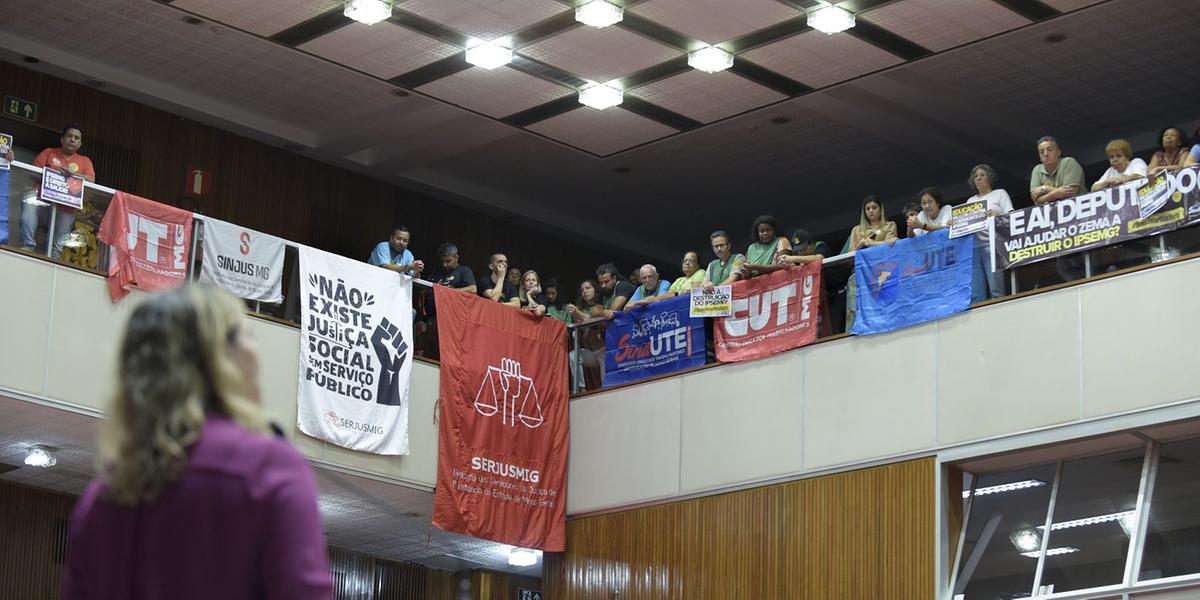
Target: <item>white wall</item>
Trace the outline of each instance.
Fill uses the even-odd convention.
[[[944,320],[886,334],[823,343],[751,363],[727,365],[648,384],[583,397],[572,403],[572,453],[568,510],[573,515],[659,499],[690,495],[915,455],[927,455],[955,446],[1180,403],[1200,416],[1200,377],[1195,376],[1194,340],[1200,340],[1200,323],[1190,306],[1200,294],[1200,259],[975,309]],[[658,424],[647,436],[645,423]]]
[[[102,412],[110,386],[120,329],[139,296],[137,292],[116,304],[110,303],[105,278],[7,251],[0,251],[0,281],[6,282],[0,296],[0,315],[4,315],[3,341],[0,345],[0,388],[80,408],[89,413]],[[433,412],[438,392],[438,368],[422,363],[414,363],[410,394],[410,456],[386,457],[349,451],[303,435],[296,428],[296,408],[299,329],[260,319],[249,319],[260,353],[264,406],[269,417],[288,431],[288,436],[308,458],[335,468],[355,471],[432,490],[436,477],[437,446]]]
[[[568,512],[577,514],[935,452],[970,443],[1180,403],[1200,416],[1200,378],[1194,376],[1193,340],[1200,339],[1200,319],[1192,318],[1191,304],[1200,294],[1200,259],[975,309],[942,321],[877,336],[840,339],[745,364],[728,365],[573,400]],[[96,411],[102,410],[119,329],[134,298],[111,305],[103,278],[0,250],[0,314],[6,315],[4,343],[0,345],[0,388]],[[430,489],[436,477],[436,426],[433,420],[439,369],[419,362],[413,370],[410,415],[411,456],[394,459],[348,451],[304,436],[294,429],[299,330],[267,321],[251,319],[261,348],[266,409],[274,420],[291,428],[290,436],[313,461]]]

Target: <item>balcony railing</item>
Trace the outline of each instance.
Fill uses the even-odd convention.
[[[30,236],[22,234],[22,217],[30,224],[36,214],[36,227],[32,227],[33,246],[21,250],[100,275],[107,275],[108,247],[96,238],[102,218],[117,190],[86,182],[83,209],[70,214],[37,200],[43,169],[14,161],[9,176],[9,247],[21,249]],[[1063,261],[1047,260],[1006,271],[1007,288],[1005,296],[1021,295],[1145,267],[1156,263],[1200,254],[1200,228],[1190,227],[1068,256],[1070,268],[1063,268]],[[570,325],[567,349],[573,395],[603,389],[606,321],[599,320]],[[846,284],[853,273],[853,253],[824,258],[822,266],[828,324],[820,328],[823,340],[845,337]],[[298,245],[288,241],[284,264],[283,303],[273,304],[247,301],[247,310],[258,316],[294,326],[299,326],[299,280]],[[426,291],[414,293],[416,358],[429,362],[438,361],[437,334],[426,326],[424,316],[433,313],[432,283],[418,279],[413,283]],[[204,216],[196,214],[188,277],[198,278],[204,240]],[[57,239],[51,234],[64,216],[74,219],[69,233]],[[709,346],[704,369],[717,363],[711,348],[711,320],[707,320]]]

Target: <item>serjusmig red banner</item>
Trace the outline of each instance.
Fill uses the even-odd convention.
[[[442,529],[521,547],[555,551],[565,551],[566,480],[569,434],[565,324],[437,285],[435,295],[441,359],[438,469],[433,524]]]
[[[757,359],[815,342],[817,335],[821,282],[821,263],[815,262],[734,283],[732,289],[732,316],[718,319],[714,326],[716,358],[724,363]]]
[[[115,302],[126,296],[133,287],[147,291],[167,289],[185,282],[191,242],[193,216],[190,212],[119,191],[115,195],[102,221],[98,236],[99,240],[109,245],[111,253],[108,272],[108,284],[111,300]]]

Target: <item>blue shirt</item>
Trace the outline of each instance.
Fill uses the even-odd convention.
[[[670,284],[666,281],[660,279],[657,291],[652,296],[659,296],[664,294],[670,289]],[[630,299],[631,302],[639,300],[644,297],[644,285],[638,286],[634,294]]]
[[[376,246],[368,260],[369,264],[376,266],[391,264],[402,266],[410,264],[414,262],[414,257],[410,251],[406,249],[399,255],[393,254],[390,245],[390,241],[383,241]]]

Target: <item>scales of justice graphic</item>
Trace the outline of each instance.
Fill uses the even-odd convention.
[[[501,358],[499,366],[488,366],[480,387],[475,398],[474,405],[478,413],[486,417],[490,417],[500,413],[502,423],[515,427],[518,421],[527,428],[533,429],[539,427],[544,420],[535,381],[521,372],[521,362],[508,358]]]

